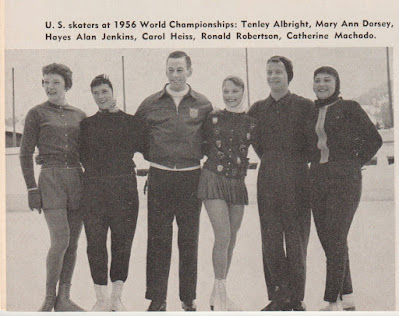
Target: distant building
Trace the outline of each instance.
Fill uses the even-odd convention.
[[[6,148],[14,147],[20,147],[21,143],[22,135],[22,133],[16,133],[16,146],[15,145],[13,139],[13,132],[9,131],[6,131]]]

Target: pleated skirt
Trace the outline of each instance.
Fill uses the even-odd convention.
[[[198,190],[198,198],[202,200],[207,200],[218,199],[225,200],[227,203],[235,205],[248,205],[248,194],[244,179],[228,178],[222,175],[219,175],[207,169],[203,168],[201,171]]]

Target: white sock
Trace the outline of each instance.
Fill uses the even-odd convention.
[[[342,302],[344,306],[345,307],[349,306],[351,307],[355,305],[355,301],[354,296],[351,292],[351,294],[342,295]]]
[[[329,302],[329,310],[332,311],[341,311],[343,310],[342,303],[340,300],[337,300],[337,302]]]

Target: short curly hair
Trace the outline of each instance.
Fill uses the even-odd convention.
[[[43,76],[49,74],[56,74],[62,76],[65,82],[65,89],[68,91],[72,86],[72,72],[70,68],[62,64],[57,63],[54,63],[47,65],[42,68],[42,72]]]

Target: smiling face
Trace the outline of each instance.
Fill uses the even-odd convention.
[[[108,84],[100,84],[102,85],[92,87],[92,94],[94,99],[100,110],[105,110],[109,109],[113,106],[114,100],[113,96],[113,92],[111,88]]]
[[[314,78],[313,89],[318,99],[326,99],[333,95],[335,93],[336,87],[336,78],[333,76],[329,74],[323,73],[318,73]]]
[[[65,99],[66,90],[65,87],[65,83],[64,78],[60,75],[51,73],[49,74],[45,74],[43,77],[43,82],[42,82],[44,89],[49,101],[52,103],[56,104],[60,104],[64,103]]]
[[[226,109],[233,109],[237,108],[240,104],[243,98],[244,90],[242,87],[236,85],[230,80],[226,80],[223,85],[222,90],[223,88],[223,99],[226,106]]]
[[[267,75],[267,82],[269,86],[272,91],[280,92],[283,91],[288,90],[288,76],[286,71],[285,66],[281,61],[277,62],[269,62],[266,69]]]
[[[187,78],[191,76],[192,72],[192,68],[187,68],[187,65],[185,57],[179,58],[168,58],[166,66],[166,74],[168,78],[169,82],[169,86],[172,91],[179,92],[184,90],[186,86]]]

